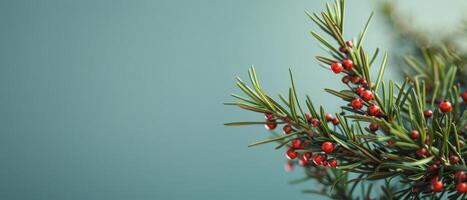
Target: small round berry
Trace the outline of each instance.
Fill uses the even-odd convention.
[[[456,171],[454,178],[455,176],[455,180],[460,181],[458,182],[463,182],[467,180],[467,172],[463,171]]]
[[[442,181],[438,181],[438,177],[434,177],[432,181],[431,188],[433,192],[442,192],[443,190],[443,186],[444,188]]]
[[[373,116],[379,116],[381,113],[379,106],[375,105],[376,104],[371,104],[367,109],[367,111],[368,115]]]
[[[316,165],[321,165],[324,160],[323,156],[322,156],[319,154],[315,154],[313,157],[313,163]]]
[[[350,81],[350,79],[348,75],[345,76],[341,79],[344,84],[348,84]]]
[[[335,62],[336,63],[332,63],[331,66],[331,70],[335,73],[337,74],[343,71],[343,67],[341,63]]]
[[[428,171],[432,172],[436,172],[439,168],[439,164],[433,164],[429,166]]]
[[[337,161],[335,160],[329,160],[328,163],[329,166],[333,168],[336,168],[337,166]]]
[[[265,113],[265,119],[268,120],[274,120],[274,115],[271,113]]]
[[[305,116],[308,122],[311,122],[312,118],[312,115],[308,113],[306,113]]]
[[[293,170],[294,168],[294,163],[292,162],[286,162],[286,164],[284,166],[284,170],[287,172],[289,172]]]
[[[373,122],[371,124],[370,122],[369,128],[371,132],[376,132],[378,129],[379,128],[377,124]]]
[[[351,48],[353,47],[353,42],[351,40],[347,40],[349,41],[346,41],[346,45]]]
[[[309,161],[310,160],[312,156],[311,152],[305,152],[302,156],[303,159],[307,161]]]
[[[460,159],[459,158],[459,157],[455,155],[451,155],[449,158],[449,160],[450,164],[454,165],[454,164],[458,163]]]
[[[284,126],[283,129],[283,133],[286,134],[290,134],[291,133],[293,129],[292,129],[291,125],[288,124]]]
[[[433,111],[431,110],[425,110],[423,113],[425,118],[429,118],[433,115]]]
[[[439,107],[442,112],[447,113],[451,111],[452,109],[451,103],[449,101],[445,100],[444,100],[440,102]]]
[[[361,99],[355,98],[354,101],[353,99],[351,104],[353,109],[358,110],[363,107],[363,101]]]
[[[351,70],[352,70],[353,66],[353,64],[352,60],[347,58],[348,59],[344,59],[342,63],[342,64],[346,69]]]
[[[326,114],[325,115],[325,120],[329,122],[330,121],[332,121],[334,117],[330,114],[328,113]]]
[[[390,146],[394,146],[396,142],[394,140],[390,139],[389,141],[388,139],[387,145]]]
[[[290,150],[289,148],[286,154],[286,157],[291,160],[292,160],[298,157],[298,153],[296,152],[294,148],[290,148]]]
[[[362,79],[360,82],[361,85],[366,86],[367,86],[368,83],[367,82],[365,79]]]
[[[363,106],[364,105],[362,100],[357,98],[353,99],[355,100],[352,100],[351,104],[353,108],[353,109],[357,110],[362,108]]]
[[[323,143],[322,146],[322,151],[326,153],[327,154],[331,154],[333,152],[334,148],[334,147],[333,143],[332,143],[328,141],[327,141]]]
[[[421,157],[427,157],[428,153],[427,149],[423,148],[420,148],[416,150],[416,154]]]
[[[292,148],[296,149],[300,149],[304,148],[304,144],[303,144],[302,140],[298,139],[294,139],[292,142]]]
[[[359,83],[361,78],[358,76],[352,76],[351,79],[352,83],[357,84]]]
[[[373,93],[369,90],[366,90],[364,91],[360,94],[363,100],[368,101],[370,101],[374,99],[374,97]]]
[[[267,120],[265,126],[266,129],[269,130],[274,130],[277,126],[277,124],[275,120]]]
[[[334,126],[335,124],[335,126],[339,125],[340,122],[338,118],[333,118],[332,122]]]
[[[319,124],[319,120],[317,119],[312,119],[311,123],[313,127],[317,127]]]
[[[359,95],[361,96],[361,94],[366,90],[362,87],[358,87],[355,92]]]
[[[415,140],[419,138],[420,136],[420,135],[419,131],[415,130],[412,130],[410,133],[410,137]]]
[[[467,103],[467,90],[465,90],[461,95],[462,98],[464,103]]]
[[[467,183],[458,183],[456,187],[457,192],[460,193],[467,193]]]

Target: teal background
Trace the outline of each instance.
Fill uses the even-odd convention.
[[[330,110],[337,110],[338,100],[322,92],[323,87],[336,87],[336,76],[317,66],[314,56],[324,53],[307,32],[318,29],[304,16],[304,10],[318,11],[324,8],[324,1],[308,0],[283,1],[279,0],[252,1],[248,0],[223,1],[205,0],[152,1],[90,0],[77,1],[65,0],[23,1],[3,0],[0,6],[0,199],[250,199],[304,199],[313,197],[300,193],[301,189],[316,187],[312,181],[290,187],[288,181],[304,176],[299,168],[288,174],[283,169],[284,160],[283,151],[274,151],[272,144],[248,149],[247,144],[269,136],[262,127],[223,127],[223,122],[263,119],[259,115],[224,106],[222,102],[230,101],[229,92],[238,92],[233,81],[236,75],[246,78],[246,71],[250,65],[255,64],[266,91],[273,94],[287,91],[289,66],[293,69],[301,95],[310,94],[316,103],[328,106]],[[409,13],[416,22],[434,33],[437,27],[452,27],[465,9],[466,3],[462,1],[398,1],[402,9]],[[375,4],[370,1],[348,1],[347,35],[357,35]],[[388,30],[377,15],[370,28],[366,46],[371,50],[376,48],[391,49],[393,42]],[[387,77],[396,77],[390,70]]]

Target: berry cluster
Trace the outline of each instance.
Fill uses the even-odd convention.
[[[322,143],[322,152],[318,152],[313,155],[311,152],[304,152],[301,156],[298,162],[301,166],[305,166],[309,164],[311,160],[316,166],[337,168],[338,165],[336,159],[332,159],[327,156],[334,151],[334,144],[329,141]],[[299,153],[296,152],[297,149],[303,149],[305,144],[299,139],[293,139],[291,146],[286,152],[286,156],[289,160],[293,160],[299,157]],[[293,162],[287,162],[285,168],[287,172],[293,169]]]
[[[354,65],[352,59],[348,57],[341,61],[343,63],[335,62],[331,63],[331,69],[334,73],[338,74],[342,72],[342,73],[346,74],[342,78],[342,82],[354,91],[357,96],[351,101],[350,105],[353,109],[357,111],[361,109],[367,104],[367,115],[379,117],[381,115],[381,111],[380,107],[373,102],[375,98],[373,91],[368,86],[368,82],[364,79],[359,76],[354,70]],[[349,41],[346,43],[348,47],[352,48],[352,43],[353,42]],[[347,47],[344,49],[347,49],[344,53],[349,53]]]
[[[335,117],[331,114],[327,113],[325,116],[326,123],[327,122],[332,122],[334,126],[335,124],[335,126],[339,125],[340,122],[338,118]]]
[[[313,163],[318,166],[329,167],[336,168],[337,166],[337,161],[334,159],[328,159],[328,155],[332,153],[334,150],[334,144],[328,141],[327,141],[322,144],[321,148],[323,152],[317,153],[314,155],[313,159]]]
[[[454,178],[457,183],[456,188],[457,192],[462,193],[467,193],[467,182],[466,184],[467,178],[467,172],[463,171],[457,171],[454,176]]]
[[[443,192],[445,185],[443,180],[440,180],[438,176],[433,176],[431,179],[429,187],[424,186],[420,181],[415,182],[414,186],[412,188],[412,193],[417,193],[421,192],[425,188],[427,189],[425,191],[429,190],[436,193]],[[464,171],[456,171],[454,176],[453,178],[456,183],[456,191],[459,193],[467,193],[467,182],[466,184],[467,178],[467,173]],[[431,166],[429,170],[433,170]]]
[[[346,58],[338,62],[334,62],[330,63],[331,70],[336,74],[343,73],[342,82],[350,88],[354,97],[350,101],[348,105],[353,112],[386,119],[386,114],[380,109],[379,104],[376,100],[374,88],[370,87],[368,81],[360,76],[353,61],[349,56],[349,52],[353,46],[352,42],[348,41],[345,46],[340,48],[340,51],[346,55]],[[311,162],[316,166],[337,168],[338,163],[334,156],[331,156],[334,150],[335,146],[332,142],[328,141],[321,143],[321,152],[317,152],[313,153],[306,150],[306,146],[312,144],[311,138],[298,138],[290,139],[289,148],[286,152],[287,161],[284,167],[285,171],[290,171],[294,169],[295,162],[302,166],[308,166]],[[467,173],[463,171],[456,171],[454,178],[447,178],[438,176],[444,165],[455,165],[460,162],[460,158],[456,155],[450,155],[448,161],[442,162],[439,160],[434,160],[428,168],[424,181],[418,180],[412,188],[412,193],[418,193],[423,191],[442,192],[445,186],[451,179],[455,181],[456,185],[456,189],[458,193],[467,193]],[[273,130],[277,128],[279,119],[283,122],[282,132],[286,135],[294,133],[302,129],[298,122],[293,122],[287,117],[280,117],[271,113],[265,113],[266,122],[264,127],[268,130]],[[328,113],[324,115],[324,121],[321,121],[310,114],[306,112],[304,120],[313,128],[318,128],[322,123],[332,123],[335,127],[340,124],[339,119]],[[438,113],[445,114],[449,113],[453,110],[453,106],[449,100],[445,99],[440,101],[438,100],[437,109]],[[415,151],[415,155],[421,158],[426,158],[436,154],[421,144],[421,147]],[[408,136],[415,141],[421,140],[421,130],[414,129],[408,132]],[[427,109],[423,111],[427,127],[431,126],[431,118],[434,114],[433,110]],[[374,134],[381,128],[374,122],[370,122],[367,130]],[[467,90],[460,95],[464,104],[467,103]],[[431,142],[429,135],[425,135],[425,139],[422,144],[428,144]],[[394,146],[397,142],[391,138],[388,142],[388,146]],[[422,132],[427,133],[426,126]],[[430,183],[428,187],[425,183]]]

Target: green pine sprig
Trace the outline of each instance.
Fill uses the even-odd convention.
[[[307,179],[313,178],[325,186],[323,191],[309,190],[303,191],[307,193],[318,193],[332,198],[343,199],[352,199],[357,197],[353,192],[359,184],[363,189],[361,197],[370,197],[374,181],[383,181],[381,188],[382,198],[441,198],[447,195],[450,199],[463,198],[467,196],[457,192],[454,174],[460,171],[467,171],[465,160],[467,149],[465,142],[465,103],[459,98],[462,90],[461,85],[456,83],[458,68],[455,64],[431,51],[423,51],[424,60],[420,61],[414,57],[407,56],[403,59],[414,70],[401,85],[392,81],[385,82],[383,78],[389,55],[385,52],[375,79],[369,71],[379,53],[379,48],[372,55],[363,49],[363,41],[373,15],[372,13],[355,43],[344,38],[344,0],[338,0],[332,5],[326,3],[326,11],[319,13],[306,13],[309,18],[325,33],[330,40],[316,32],[311,32],[312,36],[325,48],[329,55],[316,57],[322,66],[329,66],[349,58],[353,63],[353,67],[345,69],[342,73],[345,77],[353,79],[357,76],[360,81],[353,83],[345,83],[349,89],[340,92],[326,87],[325,91],[343,100],[342,113],[336,113],[331,123],[327,113],[323,107],[315,107],[310,97],[306,96],[303,107],[297,93],[293,76],[290,69],[291,86],[287,95],[279,95],[276,101],[261,88],[254,66],[249,69],[250,85],[237,78],[237,84],[244,96],[231,94],[238,101],[225,104],[237,106],[243,109],[268,115],[273,118],[264,122],[237,122],[224,124],[230,126],[284,124],[291,126],[294,131],[285,135],[277,135],[249,145],[250,147],[273,142],[278,143],[277,149],[286,146],[290,148],[293,141],[300,140],[305,144],[303,148],[291,149],[301,155],[308,153],[321,155],[321,145],[325,142],[333,142],[337,148],[325,158],[338,161],[338,169],[330,169],[323,174],[321,166],[316,166],[307,161],[304,166],[307,172]],[[358,87],[363,87],[375,97],[363,102],[368,111],[352,107],[352,100],[363,98],[358,91]],[[435,176],[442,180],[445,187],[442,193],[434,192],[430,187],[431,182]],[[452,110],[447,112],[437,107],[443,99],[451,103]],[[362,127],[370,123],[378,127],[377,131]],[[379,114],[375,114],[370,111],[371,106],[378,108]],[[350,173],[359,175],[354,179],[349,179]],[[427,118],[426,111],[434,112]],[[453,157],[457,158],[459,162],[452,162]],[[418,135],[412,135],[412,131],[417,131]],[[402,187],[396,182],[405,183]]]

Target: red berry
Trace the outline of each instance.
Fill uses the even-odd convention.
[[[450,102],[446,100],[444,100],[440,102],[439,107],[442,112],[447,113],[451,111],[452,107]]]
[[[330,121],[332,121],[334,117],[330,114],[328,113],[326,114],[325,115],[325,120],[329,122]]]
[[[296,152],[294,148],[291,148],[287,151],[286,156],[288,159],[292,160],[298,157],[298,153]]]
[[[369,90],[367,90],[363,91],[360,95],[361,96],[363,100],[368,101],[370,101],[374,99],[374,97],[373,93]]]
[[[373,123],[370,123],[369,127],[370,131],[375,132],[377,131],[379,127],[378,126],[376,123],[372,122]]]
[[[274,130],[277,126],[277,124],[275,120],[267,120],[265,126],[266,129],[269,130]]]
[[[432,172],[436,172],[439,168],[439,164],[431,164],[433,165],[429,166],[428,171]]]
[[[340,122],[338,118],[334,118],[332,121],[333,125],[337,126]]]
[[[316,165],[321,165],[324,160],[324,158],[319,154],[315,154],[313,157],[313,163]]]
[[[465,90],[461,95],[462,98],[464,103],[467,103],[467,90]]]
[[[288,124],[284,126],[283,129],[283,133],[286,134],[290,134],[291,133],[293,129],[292,129],[291,125]]]
[[[342,64],[346,69],[351,70],[352,70],[353,66],[353,64],[352,60],[347,58],[348,59],[344,59]]]
[[[299,139],[294,139],[292,142],[292,148],[296,149],[300,149],[304,148],[304,146],[303,142]]]
[[[361,99],[355,98],[356,99],[352,100],[351,104],[354,109],[357,110],[362,108],[363,106],[363,101]]]
[[[450,164],[454,165],[455,164],[459,162],[459,157],[454,155],[451,155],[449,158]]]
[[[355,92],[359,95],[361,96],[361,94],[366,90],[362,87],[358,87]]]
[[[428,151],[424,148],[421,148],[416,150],[416,154],[421,157],[426,157],[428,155]]]
[[[460,183],[458,184],[457,184],[456,188],[457,192],[462,193],[467,193],[467,183]]]
[[[287,162],[284,166],[284,170],[287,172],[292,171],[294,167],[294,163],[292,162]]]
[[[457,181],[462,182],[466,181],[467,179],[467,172],[463,171],[456,171],[455,176],[454,176]]]
[[[388,146],[394,146],[395,145],[395,141],[391,139],[392,140],[390,140],[387,142]]]
[[[332,63],[331,66],[331,70],[335,73],[337,74],[343,71],[343,67],[341,63],[335,62],[336,63]]]
[[[327,154],[329,154],[333,152],[334,148],[334,147],[333,143],[332,143],[328,141],[326,143],[325,141],[322,145],[322,151],[323,151]]]
[[[305,152],[302,157],[304,160],[309,161],[311,159],[312,155],[310,152]]]
[[[363,78],[360,82],[361,85],[366,86],[367,85],[367,81],[364,79]]]
[[[367,111],[368,115],[373,116],[379,116],[381,113],[379,106],[375,105],[376,104],[371,104],[367,109]]]
[[[312,119],[311,123],[313,127],[317,127],[319,124],[319,120],[315,119]]]
[[[357,84],[360,82],[360,77],[358,76],[355,76],[351,77],[351,79],[352,83]]]
[[[328,163],[329,166],[333,168],[336,168],[337,166],[337,161],[335,160],[329,160]]]
[[[271,113],[265,113],[265,116],[266,120],[273,120],[274,119],[274,115]]]
[[[433,192],[442,192],[443,190],[443,185],[442,181],[438,181],[438,177],[435,176],[432,181],[432,183],[431,188]]]
[[[306,113],[305,116],[308,122],[311,122],[312,118],[312,115],[308,113]]]
[[[348,84],[350,80],[349,76],[345,75],[347,76],[345,76],[342,78],[342,82],[345,84]]]
[[[353,43],[350,39],[349,41],[346,41],[346,45],[351,48],[353,47]]]
[[[410,133],[410,137],[415,140],[419,138],[420,137],[420,133],[416,130],[412,130]]]
[[[425,118],[430,118],[433,114],[432,110],[425,110],[424,113],[423,112]]]

